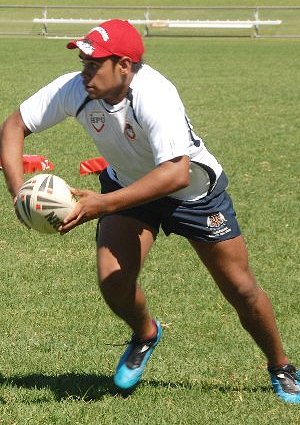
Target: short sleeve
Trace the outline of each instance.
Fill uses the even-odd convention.
[[[62,121],[68,116],[75,116],[78,106],[86,95],[81,81],[81,77],[80,73],[68,73],[56,79],[49,84],[38,91],[20,105],[20,113],[27,128],[33,133],[40,132],[57,124]]]

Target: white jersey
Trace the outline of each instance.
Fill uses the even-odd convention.
[[[131,83],[127,97],[118,104],[112,106],[101,99],[88,101],[76,116],[77,112],[87,97],[80,72],[71,73],[61,76],[40,90],[21,104],[20,111],[26,127],[33,133],[42,131],[60,122],[68,116],[75,117],[92,137],[99,151],[110,165],[108,169],[109,175],[121,185],[126,186],[141,178],[161,163],[183,155],[190,156],[190,183],[188,187],[171,194],[174,198],[190,201],[200,199],[212,190],[223,169],[214,156],[209,153],[201,139],[194,132],[185,112],[182,102],[174,85],[159,73],[147,65],[143,65],[141,69],[135,74]]]

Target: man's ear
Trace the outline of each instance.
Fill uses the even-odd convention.
[[[121,71],[123,74],[127,74],[127,73],[131,72],[132,68],[132,62],[131,58],[127,57],[128,56],[124,56],[120,58],[119,62],[120,68],[121,66]]]

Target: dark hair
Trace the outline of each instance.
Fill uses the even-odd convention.
[[[144,62],[143,61],[143,60],[138,61],[140,62],[132,62],[132,69],[133,73],[137,73],[141,68]],[[117,64],[121,56],[113,55],[110,57],[115,66]]]
[[[132,63],[132,70],[135,74],[136,73],[140,70],[144,63],[143,60],[138,61],[140,62]]]

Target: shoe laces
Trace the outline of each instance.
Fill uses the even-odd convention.
[[[157,336],[151,339],[147,340],[140,340],[133,335],[133,336],[130,342],[131,347],[131,351],[127,359],[126,364],[129,368],[134,369],[139,368],[146,354],[156,341],[157,340]]]
[[[287,365],[280,367],[269,368],[269,372],[272,374],[276,375],[276,376],[280,383],[284,391],[285,391],[292,394],[296,394],[300,393],[300,388],[298,384],[298,380],[299,378],[297,374],[296,368],[292,365],[291,364],[287,364]]]

